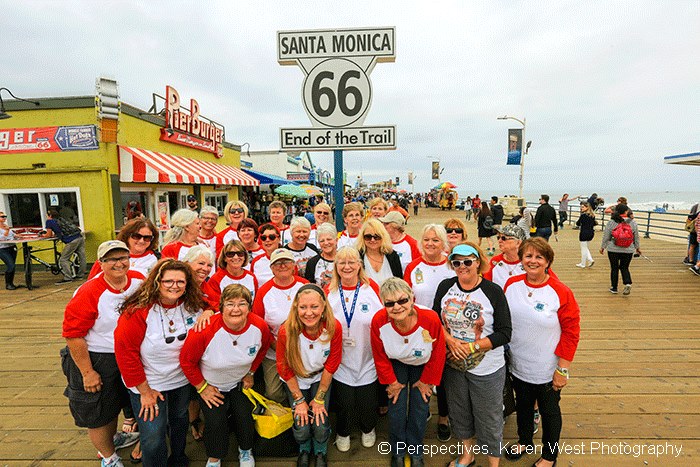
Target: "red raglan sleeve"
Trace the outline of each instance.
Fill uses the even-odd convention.
[[[177,259],[179,251],[178,244],[180,243],[176,242],[173,242],[163,247],[162,251],[161,252],[161,257],[164,258],[170,258]]]
[[[335,331],[331,343],[330,354],[324,365],[324,369],[333,374],[336,372],[341,362],[342,356],[342,326],[338,320],[335,320]]]
[[[140,354],[140,347],[146,334],[146,317],[149,309],[139,309],[132,313],[122,313],[119,319],[114,333],[115,341],[115,355],[118,366],[126,387],[135,387],[147,380]]]
[[[208,345],[211,341],[216,333],[221,327],[221,315],[216,315],[207,327],[198,332],[193,329],[189,332],[181,350],[180,357],[180,362],[183,372],[191,384],[196,387],[205,380],[200,368],[200,361]]]
[[[425,310],[423,322],[423,327],[428,330],[432,339],[433,339],[431,357],[425,365],[420,379],[423,383],[434,385],[439,385],[441,380],[442,374],[444,368],[446,356],[446,347],[443,330],[440,320],[434,312]]]
[[[576,352],[580,337],[580,310],[572,291],[567,287],[560,283],[555,288],[559,297],[561,305],[558,311],[558,317],[561,329],[560,341],[555,349],[555,355],[570,361],[572,361]]]
[[[412,259],[415,260],[423,257],[418,246],[418,244],[417,240],[412,237],[408,236],[410,248],[411,248]],[[408,214],[407,212],[407,216],[408,218]]]
[[[221,295],[221,288],[220,281],[223,273],[220,269],[215,272],[213,276],[209,278],[209,280],[205,282],[211,290],[213,290],[217,295]]]
[[[286,357],[286,346],[287,344],[286,327],[282,326],[278,333],[276,349],[277,365],[277,369],[278,373],[283,380],[287,381],[294,377],[295,375],[293,371],[289,366]]]
[[[380,327],[387,323],[387,314],[385,308],[376,313],[372,320],[370,331],[371,343],[372,351],[379,380],[381,384],[390,384],[397,381],[392,365],[385,351],[380,334]]]
[[[252,308],[252,312],[263,319],[264,322],[265,316],[265,308],[263,299],[264,299],[265,294],[272,288],[266,285],[261,288],[255,295],[253,302]]]
[[[406,281],[411,289],[413,286],[411,278],[412,272],[420,261],[421,260],[413,256],[413,260],[409,265],[408,264],[404,273],[404,281]]]
[[[215,247],[216,255],[217,259],[219,257],[220,253],[224,246],[223,241],[224,236],[228,230],[228,228],[220,232],[216,235]]]
[[[78,338],[85,337],[94,324],[98,317],[98,303],[100,292],[105,289],[97,290],[94,283],[86,283],[77,290],[75,294],[66,306],[64,314],[62,337],[67,338]]]

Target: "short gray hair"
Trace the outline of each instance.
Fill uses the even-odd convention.
[[[207,257],[212,265],[213,267],[215,260],[214,254],[208,246],[202,245],[196,245],[190,248],[182,260],[184,263],[189,263],[193,262],[201,256]]]
[[[293,217],[290,223],[289,229],[292,233],[295,229],[300,228],[310,229],[311,227],[310,222],[304,217],[299,216],[297,217]]]
[[[402,279],[394,277],[391,277],[383,282],[380,289],[380,296],[383,302],[390,297],[394,297],[404,292],[410,299],[414,297],[413,291],[406,281]]]
[[[337,230],[333,224],[327,222],[322,224],[321,224],[317,227],[317,231],[316,238],[318,239],[319,236],[323,234],[330,235],[331,235],[337,238]]]
[[[423,250],[423,239],[427,233],[432,230],[441,241],[443,245],[443,249],[446,250],[449,245],[448,241],[445,227],[440,224],[431,223],[433,224],[427,224],[423,227],[421,235],[421,240],[419,243],[419,249],[422,255],[426,254]]]
[[[219,213],[218,209],[212,206],[208,205],[204,205],[200,210],[200,218],[202,218],[205,213],[211,213],[216,214],[216,215],[218,219]]]

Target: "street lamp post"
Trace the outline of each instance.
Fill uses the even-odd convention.
[[[528,142],[524,149],[524,151],[521,155],[520,162],[519,189],[519,198],[523,198],[523,185],[524,165],[525,155],[527,155],[531,142]],[[521,119],[514,117],[505,115],[496,119],[501,120],[514,120],[518,122],[522,125],[522,133],[523,131],[522,142],[524,143],[526,139],[525,137],[526,125],[526,118]]]

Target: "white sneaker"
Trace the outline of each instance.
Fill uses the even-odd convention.
[[[120,457],[116,456],[117,457],[110,461],[106,460],[108,459],[102,458],[101,461],[101,467],[124,467]]]
[[[622,294],[625,295],[629,295],[631,291],[631,284],[627,284],[625,285],[624,285]]]
[[[335,442],[337,449],[341,452],[346,452],[350,450],[350,436],[337,436],[336,438],[336,442]]]
[[[251,450],[241,450],[239,447],[239,467],[255,467],[255,461]]]
[[[370,448],[374,446],[376,441],[376,433],[374,429],[371,432],[367,433],[362,433],[361,440],[362,438],[362,443],[363,447],[368,448]]]
[[[205,466],[206,467],[220,467],[221,465],[221,460],[215,461],[210,461],[208,460]]]
[[[584,264],[579,264],[581,263],[575,265],[580,268],[584,268],[587,266]]]

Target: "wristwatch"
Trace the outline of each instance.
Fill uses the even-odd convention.
[[[480,345],[478,343],[474,342],[474,348],[476,352],[480,351]]]
[[[566,378],[568,381],[570,374],[568,368],[565,368],[558,366],[556,367],[556,371]]]

